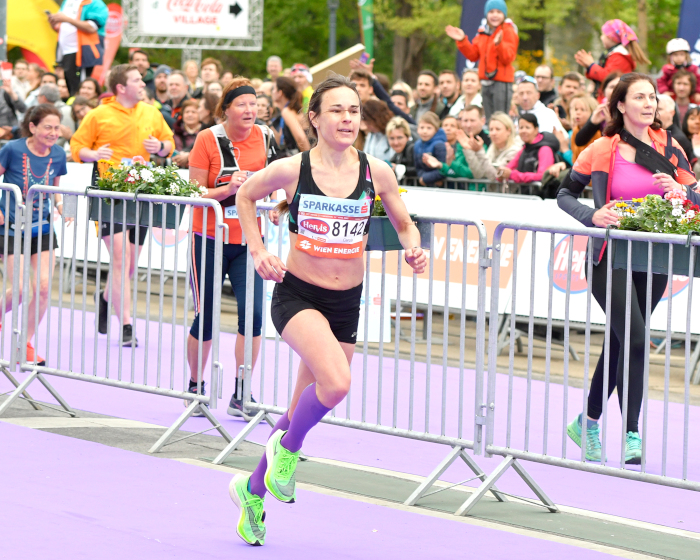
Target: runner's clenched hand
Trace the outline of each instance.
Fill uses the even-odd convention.
[[[406,261],[416,274],[420,274],[424,272],[427,261],[426,255],[422,248],[418,247],[414,247],[405,251],[405,259]]]

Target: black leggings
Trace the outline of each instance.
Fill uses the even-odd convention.
[[[645,332],[647,272],[632,272],[629,359],[629,377],[627,419],[627,431],[638,432],[638,422],[643,398],[645,347]],[[608,399],[616,386],[621,410],[623,401],[626,286],[627,270],[612,268],[611,302],[610,317],[607,318],[611,327],[610,337]],[[604,345],[594,373],[588,398],[588,416],[597,420],[602,415],[605,349]],[[593,267],[592,282],[592,294],[605,312],[606,307],[607,251],[599,265]],[[654,274],[652,280],[652,312],[656,307],[664,293],[668,282],[668,275]]]

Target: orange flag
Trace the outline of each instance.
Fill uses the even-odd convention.
[[[105,77],[115,57],[121,42],[123,21],[121,5],[113,3],[107,5],[109,12],[108,22],[106,26],[105,47],[103,58],[103,64],[94,68],[92,73],[92,77],[98,80],[100,84],[104,84]]]

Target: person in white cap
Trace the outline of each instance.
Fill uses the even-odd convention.
[[[305,114],[308,110],[309,102],[314,91],[311,85],[313,81],[313,77],[308,66],[301,63],[297,63],[292,66],[291,75],[297,86],[298,91],[302,92],[303,102],[303,110]]]
[[[668,57],[668,63],[663,66],[661,75],[657,80],[657,86],[660,93],[665,93],[672,92],[673,77],[679,70],[683,69],[696,75],[696,83],[700,85],[700,70],[697,65],[693,64],[690,54],[691,50],[689,43],[685,39],[679,38],[674,38],[667,43],[666,50]],[[700,91],[696,90],[693,95],[690,96],[692,101],[696,103],[700,102]]]

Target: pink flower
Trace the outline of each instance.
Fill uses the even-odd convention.
[[[676,199],[684,201],[688,199],[683,189],[673,189],[673,190],[666,192],[664,196],[665,199],[668,200]]]

